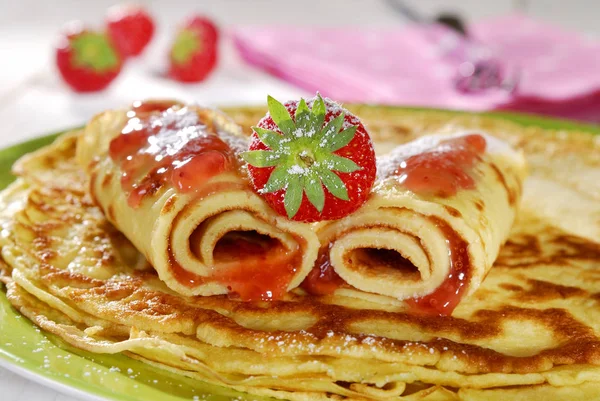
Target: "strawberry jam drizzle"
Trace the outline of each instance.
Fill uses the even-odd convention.
[[[404,187],[416,193],[426,193],[444,197],[455,195],[461,189],[471,189],[475,188],[475,182],[470,173],[471,168],[479,161],[486,148],[486,139],[480,134],[471,134],[442,141],[432,149],[410,157],[400,163],[399,167],[393,173]]]
[[[287,293],[288,286],[297,271],[297,266],[301,265],[303,239],[296,237],[297,247],[292,250],[286,249],[274,239],[258,242],[239,236],[225,237],[220,240],[214,250],[215,265],[211,276],[203,277],[184,269],[176,260],[171,248],[168,249],[169,255],[170,270],[179,283],[190,288],[215,281],[228,287],[230,298],[245,301],[272,301],[280,299]]]
[[[314,266],[301,285],[302,288],[309,293],[315,295],[327,295],[332,293],[339,287],[344,284],[344,280],[337,274],[331,264],[330,257],[330,251],[333,245],[332,241],[328,247],[321,248]]]
[[[165,185],[173,186],[179,193],[188,193],[198,191],[209,179],[233,168],[235,158],[229,146],[218,137],[214,127],[208,118],[203,118],[202,111],[196,112],[185,108],[173,109],[180,104],[169,102],[136,102],[127,114],[129,119],[121,134],[111,141],[109,151],[110,156],[120,167],[122,173],[121,180],[122,189],[128,194],[128,204],[134,208],[138,208],[144,198],[153,195]]]
[[[175,106],[183,107],[183,104],[177,101],[173,100],[153,100],[149,101],[137,101],[133,102],[130,109],[127,113],[127,117],[131,118],[136,117],[142,117],[154,112],[163,112]]]
[[[443,220],[435,217],[429,217],[442,232],[445,238],[448,246],[450,261],[450,267],[448,277],[431,293],[423,297],[411,299],[406,301],[409,306],[415,311],[426,314],[435,315],[450,315],[459,303],[464,295],[471,277],[471,265],[468,250],[468,243],[462,238],[458,234],[450,225]]]
[[[230,297],[246,301],[260,300],[269,301],[281,299],[286,293],[289,285],[297,271],[297,267],[301,264],[302,255],[299,244],[294,250],[287,250],[276,240],[272,239],[267,243],[256,243],[243,238],[222,238],[213,252],[217,261],[216,270],[213,276],[217,282],[227,286],[230,292]],[[226,261],[233,255],[244,262],[236,260]]]

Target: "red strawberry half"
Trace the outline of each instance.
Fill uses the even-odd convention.
[[[358,118],[329,99],[324,100],[318,95],[313,99],[307,101],[281,103],[269,96],[268,100],[269,112],[253,130],[249,151],[242,154],[248,165],[248,172],[253,186],[278,213],[294,220],[307,222],[339,219],[357,210],[368,198],[376,176],[375,154],[371,140],[365,128]]]
[[[88,92],[101,90],[107,87],[116,77],[120,73],[122,66],[122,60],[119,53],[105,34],[86,30],[77,26],[62,34],[56,50],[56,63],[63,78],[70,87],[79,92]]]
[[[198,82],[204,80],[214,68],[217,62],[218,50],[218,32],[216,26],[209,20],[203,17],[194,17],[187,22],[178,32],[169,54],[170,64],[168,75],[174,79],[183,82]]]
[[[107,32],[117,47],[123,57],[130,57],[139,55],[150,42],[154,34],[155,26],[152,18],[149,14],[142,6],[126,4],[111,7],[108,11],[106,19]]]

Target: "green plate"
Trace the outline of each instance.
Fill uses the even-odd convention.
[[[43,333],[28,320],[20,315],[7,301],[4,291],[0,291],[0,365],[5,367],[32,380],[42,383],[59,391],[72,394],[82,398],[127,401],[148,401],[152,400],[173,401],[203,399],[216,400],[244,399],[244,395],[220,387],[207,384],[157,369],[122,355],[103,355],[93,354],[73,348],[55,336]],[[60,132],[13,146],[0,151],[0,188],[4,188],[15,179],[10,172],[11,165],[22,155],[50,143]],[[586,131],[591,133],[600,134],[600,127],[580,124],[568,121],[541,118],[522,114],[504,113],[483,113],[489,117],[507,119],[526,126],[539,126],[544,128]]]

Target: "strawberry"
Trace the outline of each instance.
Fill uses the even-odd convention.
[[[203,17],[198,16],[189,20],[178,32],[170,52],[170,64],[168,75],[174,79],[183,82],[198,82],[204,80],[216,65],[218,52],[218,32],[216,26],[209,20]]]
[[[127,57],[138,56],[150,42],[154,34],[155,26],[152,18],[146,10],[142,7],[137,5],[126,4],[124,5],[117,5],[110,8],[107,13],[106,20],[107,32],[119,50],[123,57]]]
[[[357,210],[368,198],[376,176],[375,154],[371,140],[365,128],[358,118],[332,101],[318,95],[313,99],[287,102],[285,105],[268,96],[269,113],[253,129],[249,150],[241,155],[247,163],[248,173],[254,188],[276,212],[293,220],[309,222],[339,219]]]
[[[69,27],[61,36],[55,54],[57,66],[65,82],[73,89],[78,92],[88,92],[101,90],[107,87],[120,73],[122,66],[121,56],[108,37],[102,33],[87,30],[77,24]]]
[[[195,30],[201,32],[207,41],[213,42],[217,42],[219,38],[219,33],[217,28],[215,24],[211,20],[206,17],[202,16],[195,16],[187,21],[186,26],[187,28]]]

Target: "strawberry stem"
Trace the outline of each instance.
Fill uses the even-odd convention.
[[[308,167],[312,166],[315,162],[315,159],[313,154],[309,150],[305,150],[299,154],[299,158],[304,162],[305,166]]]
[[[171,55],[174,62],[181,65],[188,63],[194,54],[202,50],[202,45],[197,32],[187,29],[185,29],[180,31],[176,38],[171,51]]]
[[[101,33],[85,32],[72,39],[70,44],[74,51],[73,56],[74,65],[81,68],[90,68],[99,73],[106,72],[115,69],[119,64],[119,56],[112,45],[107,36]]]

